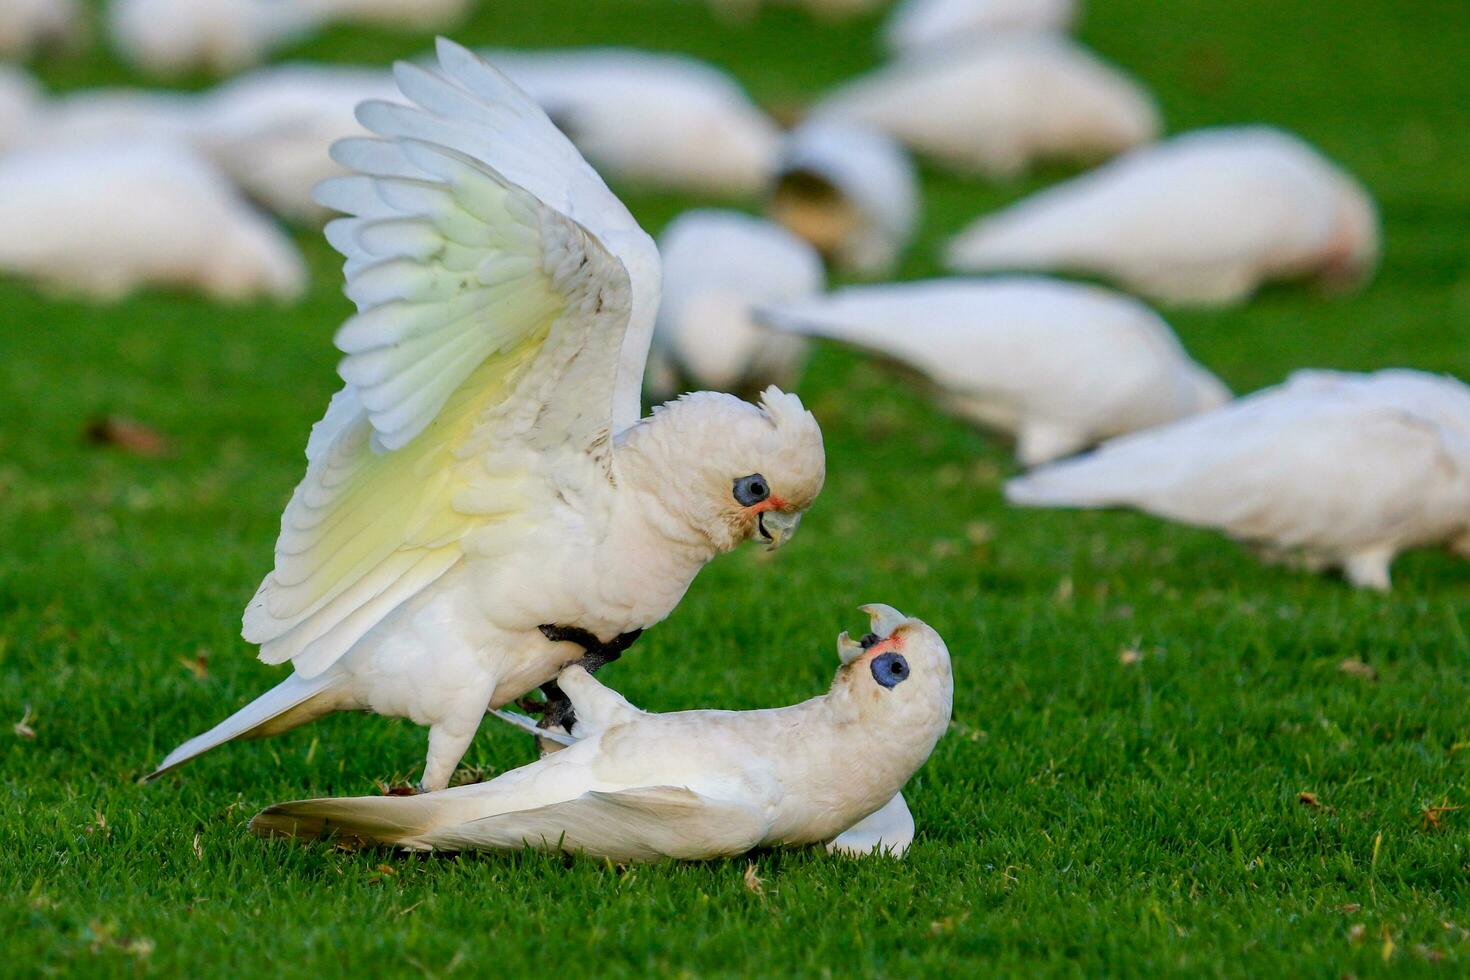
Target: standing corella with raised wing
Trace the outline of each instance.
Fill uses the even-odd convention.
[[[742,712],[703,710],[656,714],[642,712],[574,665],[558,678],[577,710],[579,738],[567,748],[489,781],[419,797],[383,796],[302,801],[270,807],[254,818],[251,827],[261,836],[336,837],[341,842],[394,845],[416,850],[519,849],[561,850],[619,861],[694,860],[738,855],[756,847],[827,842],[830,850],[903,854],[913,837],[913,823],[899,791],[926,760],[950,721],[953,687],[948,650],[935,630],[886,606],[868,606],[873,631],[856,642],[843,633],[837,642],[841,665],[828,693],[793,706]]]
[[[1007,499],[1022,505],[1065,507],[1132,507],[1188,524],[1212,528],[1268,548],[1268,556],[1297,557],[1314,569],[1340,568],[1354,585],[1384,590],[1390,588],[1390,565],[1399,551],[1441,545],[1470,558],[1470,388],[1455,379],[1406,370],[1385,370],[1367,376],[1313,370],[1293,375],[1286,384],[1259,392],[1213,412],[1109,443],[1088,456],[1044,467],[1008,483]]]
[[[976,221],[952,241],[947,252],[947,266],[960,272],[1065,271],[1101,276],[1148,297],[1174,303],[1225,304],[1242,301],[1267,281],[1316,277],[1331,285],[1353,285],[1368,279],[1376,264],[1380,242],[1376,209],[1363,187],[1299,138],[1264,126],[1201,130],[1132,153]]]
[[[291,663],[295,674],[224,722],[169,754],[159,769],[168,769],[226,740],[276,734],[333,711],[363,708],[430,726],[424,788],[444,788],[487,711],[553,680],[562,667],[584,653],[592,668],[617,656],[640,631],[668,616],[705,562],[746,540],[785,541],[821,488],[825,466],[820,429],[796,397],[769,389],[759,407],[719,393],[688,395],[639,421],[639,391],[658,300],[659,262],[653,243],[544,113],[503,75],[462,47],[441,40],[437,70],[399,63],[395,79],[412,106],[368,101],[358,111],[362,124],[380,137],[343,140],[333,155],[354,173],[323,184],[320,201],[353,216],[329,224],[327,236],[346,257],[347,293],[359,309],[337,334],[345,383],[308,440],[308,471],[283,516],[275,566],[246,610],[244,633],[268,664]]]
[[[1231,393],[1208,371],[1190,359],[1162,318],[1138,301],[1101,288],[1034,277],[999,277],[991,279],[956,279],[851,287],[802,302],[760,307],[758,317],[775,328],[792,333],[838,340],[884,355],[921,372],[936,387],[946,408],[978,425],[1016,436],[1018,457],[1028,466],[1074,453],[1101,440],[1216,407],[1229,399]]]

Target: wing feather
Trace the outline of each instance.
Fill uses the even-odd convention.
[[[336,333],[345,384],[308,443],[308,471],[283,514],[275,564],[245,612],[244,631],[268,663],[291,661],[307,677],[324,671],[386,615],[462,560],[469,536],[492,525],[515,526],[535,499],[560,492],[551,474],[564,471],[582,487],[588,467],[604,465],[625,340],[634,317],[629,266],[599,238],[599,230],[624,244],[647,238],[534,103],[485,63],[447,42],[440,44],[440,71],[400,65],[395,74],[410,105],[364,102],[358,116],[376,138],[351,138],[334,146],[333,157],[355,172],[322,183],[316,200],[347,215],[328,225],[327,239],[345,257],[346,294],[358,308]],[[647,254],[633,248],[634,266],[648,270]],[[573,212],[592,217],[596,231]]]

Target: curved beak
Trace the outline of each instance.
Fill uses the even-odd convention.
[[[801,513],[785,513],[778,511],[765,511],[758,515],[757,523],[760,536],[769,543],[767,550],[775,550],[787,541],[795,532],[801,520]]]

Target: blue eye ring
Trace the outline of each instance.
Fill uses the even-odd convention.
[[[878,684],[889,690],[908,678],[910,674],[910,670],[906,660],[902,655],[896,652],[886,652],[873,659],[870,666],[873,677]]]
[[[734,480],[733,493],[734,498],[740,505],[748,507],[765,501],[770,495],[770,485],[761,474],[756,473]]]

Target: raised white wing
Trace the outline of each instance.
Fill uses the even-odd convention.
[[[493,523],[514,524],[535,501],[559,490],[549,480],[584,483],[608,453],[616,398],[626,382],[630,323],[647,339],[629,268],[577,214],[596,222],[627,249],[632,265],[656,275],[656,254],[647,238],[535,105],[495,70],[462,48],[441,40],[439,72],[401,63],[394,74],[413,107],[370,101],[358,109],[361,123],[381,138],[344,140],[333,153],[353,173],[322,184],[320,202],[352,216],[330,224],[327,237],[346,257],[347,294],[359,308],[337,334],[344,387],[311,435],[306,475],[284,513],[274,567],[245,612],[244,633],[268,663],[292,662],[308,678],[323,671],[384,616],[457,563],[464,535]]]
[[[1223,409],[1109,442],[1089,456],[1042,467],[1007,484],[1006,493],[1011,502],[1035,506],[1134,507],[1171,519],[1225,531],[1235,537],[1286,546],[1342,550],[1415,536],[1401,533],[1454,500],[1470,504],[1470,458],[1463,443],[1435,421],[1359,390],[1317,378],[1246,398]]]

